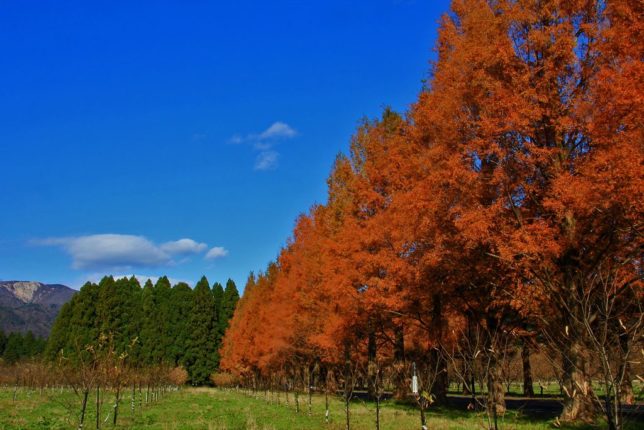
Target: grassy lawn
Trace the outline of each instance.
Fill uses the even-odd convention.
[[[284,393],[280,397],[278,405],[276,396],[269,402],[262,398],[255,398],[236,392],[205,388],[187,388],[177,392],[168,393],[158,401],[139,408],[138,400],[132,412],[130,393],[126,392],[120,407],[118,428],[144,429],[260,429],[264,430],[329,429],[335,430],[344,429],[344,411],[342,402],[336,398],[331,400],[330,424],[326,424],[324,417],[324,396],[313,396],[312,415],[309,416],[306,396],[300,396],[300,413],[295,412],[293,394],[286,405]],[[41,393],[20,389],[14,402],[12,389],[0,389],[0,429],[58,429],[77,428],[81,401],[73,392],[47,391]],[[427,414],[429,428],[450,430],[485,429],[486,418],[484,414],[472,412],[432,409]],[[420,428],[419,412],[410,407],[392,402],[384,402],[381,411],[381,429],[395,430],[416,429]],[[375,429],[375,404],[355,400],[351,406],[351,429]],[[511,412],[506,415],[502,428],[518,430],[555,428],[550,421],[531,421]],[[100,423],[102,428],[112,428],[114,395],[109,392],[102,402]],[[96,429],[95,393],[91,393],[84,429]]]

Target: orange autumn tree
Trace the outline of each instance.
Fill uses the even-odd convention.
[[[580,297],[596,305],[602,301],[597,280],[611,286],[623,326],[635,327],[642,312],[633,304],[641,303],[643,167],[642,88],[641,5],[625,0],[606,1],[456,0],[442,22],[432,77],[406,118],[386,110],[380,119],[362,123],[351,142],[350,156],[338,156],[328,181],[329,200],[298,219],[292,238],[266,273],[252,279],[233,319],[222,348],[222,366],[255,377],[297,372],[322,366],[334,367],[348,360],[370,366],[376,359],[401,364],[406,356],[439,372],[433,395],[443,397],[447,379],[444,353],[472,344],[468,330],[474,327],[481,335],[488,389],[488,410],[494,418],[504,411],[501,368],[507,352],[512,354],[518,340],[528,336],[545,341],[552,361],[560,364],[565,396],[563,420],[592,419],[596,405],[590,383],[590,360],[598,318],[590,319]],[[636,332],[613,323],[604,325],[623,374]],[[463,361],[483,360],[472,351],[459,357]],[[616,313],[605,317],[617,322]]]
[[[344,258],[357,268],[357,285],[362,311],[363,336],[367,337],[367,352],[370,365],[376,358],[378,348],[384,352],[378,358],[380,362],[396,363],[396,382],[398,395],[407,392],[404,371],[404,356],[432,370],[426,389],[431,389],[435,401],[444,401],[448,383],[446,365],[439,352],[445,336],[445,315],[438,291],[445,291],[443,286],[430,280],[422,262],[424,247],[416,234],[418,230],[413,227],[418,216],[417,196],[414,190],[416,186],[429,172],[424,160],[424,148],[413,141],[413,125],[389,109],[385,109],[380,120],[364,121],[352,141],[350,149],[354,179],[353,184],[356,210],[340,235],[339,245],[345,244]],[[416,347],[405,354],[405,332]],[[406,208],[400,201],[409,198]]]
[[[545,301],[534,311],[542,316],[543,328],[550,339],[561,339],[565,327],[570,339],[561,345],[566,397],[563,419],[587,419],[593,415],[593,401],[588,372],[588,353],[578,315],[579,305],[568,300],[602,261],[630,259],[642,243],[637,220],[641,218],[641,193],[642,149],[640,128],[635,118],[641,117],[641,104],[631,94],[625,98],[621,84],[627,83],[641,95],[641,54],[628,38],[615,36],[623,31],[635,38],[639,33],[634,3],[581,1],[501,1],[464,0],[453,2],[453,14],[444,19],[440,33],[439,54],[430,91],[421,97],[414,117],[422,138],[427,140],[433,166],[439,166],[449,181],[444,185],[450,194],[460,196],[450,211],[466,251],[480,249],[482,258],[503,278],[492,281],[515,300],[538,286],[542,297],[554,298],[553,303]],[[616,80],[618,90],[606,88],[606,79]],[[597,104],[607,97],[607,111]],[[608,193],[617,191],[623,196],[615,199]],[[509,305],[523,307],[513,299]]]

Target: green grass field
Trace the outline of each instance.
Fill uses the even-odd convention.
[[[287,406],[285,395],[274,396],[270,402],[263,397],[255,398],[239,392],[205,388],[187,388],[180,391],[167,393],[156,402],[139,406],[138,397],[133,412],[131,406],[131,394],[126,392],[121,403],[117,428],[146,429],[256,429],[269,430],[322,429],[337,430],[345,428],[343,403],[337,398],[331,399],[330,414],[330,423],[324,423],[324,396],[314,396],[309,417],[306,396],[300,396],[300,412],[296,413],[292,393]],[[0,388],[0,429],[59,429],[78,428],[81,399],[70,391],[46,391],[42,392],[18,389],[14,402],[14,390]],[[431,409],[427,414],[429,428],[449,430],[486,429],[486,418],[484,413]],[[395,430],[420,429],[419,412],[412,407],[391,402],[383,402],[381,414],[381,429]],[[375,404],[355,400],[351,405],[351,429],[375,429]],[[555,428],[550,421],[531,421],[510,411],[505,417],[501,428],[519,430]],[[103,398],[100,410],[100,428],[112,428],[114,395],[110,393]],[[96,415],[95,394],[91,393],[84,429],[96,429]],[[602,428],[585,426],[576,429]]]

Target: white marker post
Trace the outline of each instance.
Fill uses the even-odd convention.
[[[411,390],[412,388],[412,393],[417,396],[418,394],[418,379],[416,369],[416,365],[414,361],[412,364],[412,370],[413,374],[412,379],[412,385]]]

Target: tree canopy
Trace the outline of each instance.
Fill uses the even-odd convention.
[[[606,343],[619,357],[621,373],[629,365],[624,340],[641,328],[642,266],[642,222],[644,212],[643,65],[641,5],[627,0],[606,1],[456,0],[441,22],[431,77],[408,112],[398,113],[386,108],[379,119],[363,121],[355,133],[347,155],[339,154],[328,178],[328,199],[297,219],[291,239],[265,271],[250,277],[222,345],[222,366],[241,375],[268,374],[308,362],[337,366],[349,357],[370,362],[377,356],[384,360],[417,359],[445,376],[447,352],[473,346],[475,331],[488,360],[488,406],[499,412],[505,411],[500,369],[506,347],[528,340],[539,342],[557,352],[565,395],[564,419],[585,419],[593,414],[594,405],[590,385],[590,366],[602,317]],[[433,389],[438,400],[445,391],[447,379],[438,375]],[[611,299],[610,313],[588,314]],[[641,307],[627,304],[637,297]]]

